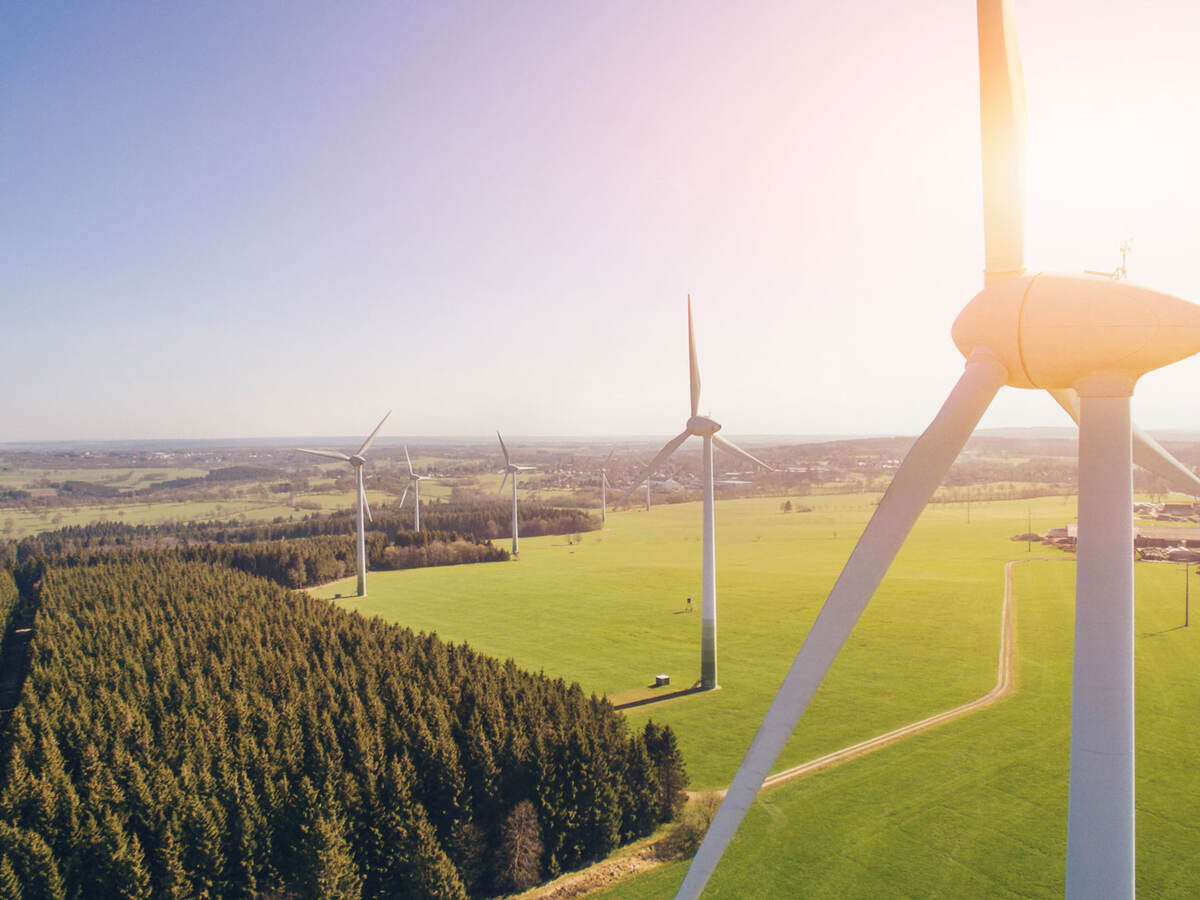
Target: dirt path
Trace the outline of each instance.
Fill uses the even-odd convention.
[[[1004,568],[1004,593],[1001,614],[1000,640],[996,684],[985,694],[970,702],[841,749],[769,776],[763,781],[763,790],[861,756],[918,733],[989,706],[1014,690],[1013,669],[1014,645],[1012,567],[1020,562],[1041,561],[1045,558],[1007,561]],[[521,895],[524,900],[556,900],[581,896],[606,887],[635,873],[654,868],[662,864],[656,852],[656,845],[652,839],[632,845],[613,856],[585,869],[570,873]],[[724,797],[725,789],[718,794]]]

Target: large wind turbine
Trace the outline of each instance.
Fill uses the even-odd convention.
[[[357,592],[360,597],[366,597],[365,585],[366,563],[364,512],[369,520],[371,516],[364,487],[363,468],[365,461],[364,455],[390,414],[390,409],[354,455],[349,455],[336,451],[317,450],[301,448],[295,449],[312,455],[349,462],[355,471],[357,490]]]
[[[695,346],[690,295],[688,301],[688,331],[691,417],[686,422],[684,431],[668,442],[646,468],[647,502],[649,498],[649,478],[690,436],[695,435],[703,438],[702,457],[703,497],[701,689],[717,689],[717,659],[713,446],[719,447],[756,465],[771,469],[768,465],[717,434],[722,426],[711,418],[698,414],[701,383]],[[618,509],[642,481],[637,478],[616,505]]]
[[[408,452],[406,444],[404,450],[409,473],[408,475],[409,483],[405,488],[399,506],[402,509],[410,487],[414,490],[414,531],[420,532],[419,484],[420,480],[426,480],[429,476],[418,475],[414,470]]]
[[[507,449],[498,430],[497,434],[505,460],[504,477],[499,488],[501,493],[510,474],[512,478],[512,552],[514,556],[519,555],[518,532],[517,477],[518,472],[534,470],[535,466],[513,464],[511,461]]]
[[[986,262],[985,287],[961,312],[952,329],[953,340],[966,359],[966,369],[941,410],[907,455],[804,641],[692,863],[677,897],[697,898],[784,745],[920,513],[1000,387],[1045,388],[1079,407],[1079,511],[1066,885],[1067,897],[1133,897],[1135,882],[1132,462],[1136,442],[1139,461],[1178,484],[1189,481],[1182,466],[1132,428],[1129,400],[1140,375],[1200,352],[1200,308],[1181,299],[1128,283],[1079,275],[1027,274],[1024,266],[1022,189],[1024,92],[1009,0],[978,0]]]

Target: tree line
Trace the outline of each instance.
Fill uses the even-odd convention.
[[[307,515],[297,521],[278,518],[271,522],[247,523],[238,521],[178,522],[136,525],[113,521],[67,526],[33,536],[0,543],[0,566],[12,567],[27,559],[76,554],[86,550],[117,547],[157,547],[211,543],[248,543],[300,538],[357,534],[357,518],[352,512]],[[511,536],[511,506],[503,501],[431,502],[422,509],[422,524],[429,531],[442,533],[438,540],[450,543],[461,541],[476,543]],[[573,534],[598,529],[600,519],[584,511],[529,501],[520,505],[519,528],[522,535]],[[368,534],[383,533],[389,543],[399,548],[423,546],[421,534],[411,531],[411,514],[403,510],[381,510],[367,526]],[[384,566],[388,562],[381,557],[370,564]],[[390,567],[401,568],[409,567],[398,563]]]
[[[599,858],[677,815],[683,800],[684,768],[672,731],[651,724],[632,734],[610,703],[569,685],[408,629],[360,616],[227,567],[148,550],[76,566],[27,563],[22,578],[38,607],[29,669],[17,708],[0,744],[0,890],[27,898],[249,896],[274,892],[326,897],[467,897],[518,889]]]

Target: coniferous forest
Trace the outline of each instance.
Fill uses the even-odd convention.
[[[607,700],[586,697],[578,686],[536,675],[427,635],[362,617],[227,566],[168,551],[138,551],[67,563],[28,560],[18,569],[19,600],[7,572],[0,571],[0,614],[21,603],[37,609],[22,687],[0,745],[0,897],[466,897],[519,889],[601,857],[678,814],[687,777],[672,732],[651,724],[633,735]]]

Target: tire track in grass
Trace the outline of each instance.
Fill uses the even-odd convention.
[[[944,723],[990,706],[1014,691],[1013,664],[1015,637],[1013,625],[1013,596],[1012,567],[1018,563],[1049,560],[1043,557],[1007,561],[1004,568],[1004,585],[996,684],[986,693],[975,700],[835,751],[769,776],[764,781],[761,791],[859,757]],[[654,852],[657,842],[649,844],[643,841],[626,850],[579,871],[568,873],[549,883],[537,886],[521,896],[525,898],[566,898],[582,896],[663,864]],[[726,789],[714,792],[724,798]]]
[[[1007,562],[1004,569],[1004,595],[1001,613],[1000,646],[998,657],[996,684],[987,693],[972,701],[833,752],[769,776],[763,781],[763,790],[874,751],[894,742],[991,705],[1014,690],[1012,673],[1014,642],[1012,623],[1013,590],[1012,583],[1012,567],[1017,563],[1031,561],[1045,561],[1044,557],[1035,560],[1015,560]]]

